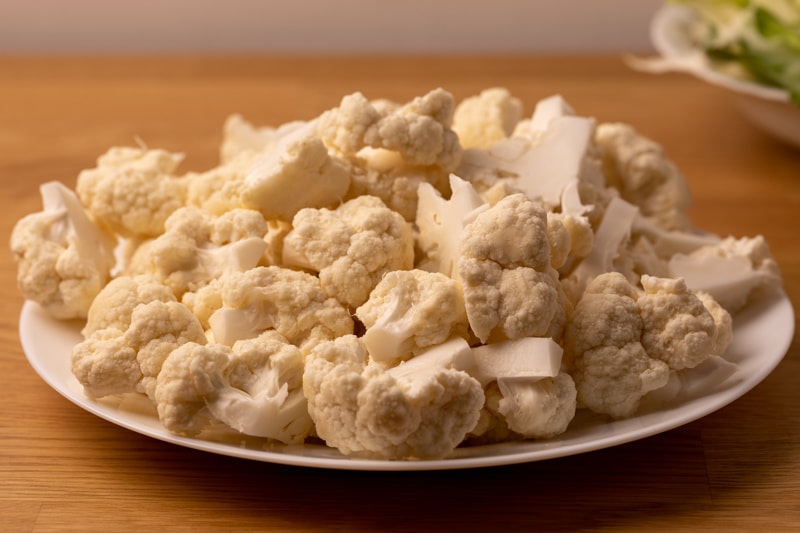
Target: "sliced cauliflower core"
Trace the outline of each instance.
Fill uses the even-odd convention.
[[[563,350],[552,338],[542,337],[526,337],[477,347],[473,349],[475,364],[472,374],[484,385],[494,380],[501,379],[508,380],[512,379],[533,380],[557,376],[560,369]]]

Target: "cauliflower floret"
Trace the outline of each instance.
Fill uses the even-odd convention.
[[[501,416],[510,430],[526,438],[548,439],[564,433],[575,415],[577,402],[577,391],[572,377],[568,373],[561,371],[556,376],[541,379],[534,382],[515,379],[497,379],[497,389],[502,396],[497,400],[495,415]]]
[[[297,211],[305,207],[319,208],[329,206],[341,201],[350,186],[350,176],[345,166],[330,155],[322,140],[313,134],[317,122],[311,122],[282,138],[275,147],[265,152],[255,160],[241,186],[240,195],[242,206],[258,210],[268,219],[291,220]]]
[[[466,148],[487,148],[499,141],[511,135],[523,115],[523,106],[520,100],[512,96],[507,89],[499,87],[485,89],[478,95],[467,98],[461,101],[456,108],[453,119],[453,129],[458,135],[461,145]]]
[[[590,282],[578,303],[565,332],[564,344],[568,370],[574,378],[578,392],[578,402],[596,412],[619,418],[634,415],[644,395],[666,386],[674,373],[697,367],[713,356],[721,356],[730,343],[732,334],[730,315],[708,295],[691,292],[683,280],[644,275],[641,279],[642,289],[637,289],[620,273],[612,272],[600,275]]]
[[[645,292],[638,297],[637,302],[643,326],[641,338],[641,343],[649,356],[665,362],[673,370],[695,367],[714,352],[716,336],[716,322],[704,304],[687,286],[683,279],[660,278],[647,275],[641,277],[641,284]]]
[[[11,235],[10,248],[18,267],[17,282],[19,289],[26,298],[40,304],[49,314],[58,319],[85,318],[92,301],[108,280],[114,263],[114,238],[95,224],[72,191],[59,182],[47,182],[40,187],[43,206],[43,211],[25,216],[16,223]]]
[[[202,325],[209,328],[215,342],[232,346],[236,341],[256,337],[267,330],[276,330],[290,342],[306,352],[317,343],[353,332],[353,321],[347,309],[334,298],[327,296],[316,277],[309,274],[275,266],[259,267],[242,272],[231,272],[223,275],[195,292],[184,295],[183,301],[199,319]]]
[[[357,336],[349,335],[316,346],[307,359],[303,379],[303,385],[311,417],[314,421],[317,433],[328,444],[345,454],[385,459],[430,459],[442,457],[451,452],[477,423],[485,398],[480,383],[463,370],[471,365],[469,345],[463,339],[457,338],[419,354],[410,361],[388,369],[376,363],[368,363],[369,354]]]
[[[162,150],[148,150],[144,148],[114,147],[98,158],[96,167],[82,171],[78,176],[76,190],[81,201],[97,220],[111,228],[114,232],[126,237],[154,237],[163,232],[165,221],[174,211],[185,204],[187,193],[186,180],[173,174],[183,158],[183,154],[175,154]]]
[[[618,189],[624,199],[638,207],[643,216],[650,218],[665,230],[692,231],[687,212],[691,201],[690,190],[684,178],[675,166],[665,155],[661,146],[642,135],[629,125],[620,123],[601,123],[596,127],[595,140],[602,150],[604,171],[608,184]]]
[[[558,273],[552,268],[545,210],[522,194],[515,194],[505,198],[489,209],[481,213],[464,229],[457,269],[463,288],[467,315],[473,332],[483,342],[524,337],[547,337],[560,338],[566,318],[565,297],[558,279]]]
[[[746,306],[753,298],[779,290],[782,284],[782,276],[765,240],[762,236],[740,238],[728,237],[714,244],[701,247],[688,254],[676,254],[669,259],[668,268],[671,276],[684,278],[691,289],[708,293],[731,313],[736,313]]]
[[[88,311],[86,322],[81,332],[85,339],[100,330],[110,328],[124,330],[129,327],[133,310],[140,304],[156,301],[168,302],[177,301],[171,289],[152,276],[147,275],[131,276],[124,275],[113,279],[101,290],[93,301]]]
[[[353,309],[364,303],[375,286],[388,271],[412,269],[414,260],[414,237],[410,226],[399,214],[392,211],[378,198],[371,196],[362,196],[346,202],[334,210],[306,208],[299,211],[295,216],[292,223],[293,228],[283,241],[283,264],[292,267],[299,267],[318,273],[322,287],[330,295]]]
[[[74,346],[71,355],[71,369],[77,380],[82,384],[86,395],[93,398],[133,392],[144,393],[152,400],[154,396],[156,380],[164,361],[172,350],[188,342],[205,343],[205,334],[198,321],[185,306],[177,301],[155,301],[137,304],[130,315],[130,323],[126,326],[118,324],[95,331],[82,342]]]
[[[644,325],[637,303],[638,292],[621,273],[612,272],[600,275],[589,283],[575,308],[564,334],[565,364],[576,385],[578,405],[617,418],[632,416],[638,408],[642,397],[649,392],[665,386],[669,380],[670,370],[666,363],[648,355],[641,342]]]
[[[575,415],[577,393],[572,377],[560,369],[563,349],[551,338],[526,337],[518,339],[480,346],[472,349],[476,365],[469,372],[484,385],[487,398],[485,408],[489,416],[499,419],[491,424],[485,423],[478,431],[473,430],[473,436],[491,440],[493,431],[497,433],[497,427],[503,425],[515,434],[527,438],[551,438],[564,432]]]
[[[460,160],[462,150],[456,134],[451,128],[455,105],[453,96],[442,89],[436,89],[399,107],[378,107],[369,102],[363,94],[357,92],[343,98],[339,106],[322,114],[319,120],[319,134],[327,146],[347,157],[351,157],[364,147],[381,148],[396,152],[410,165],[428,166],[434,165],[447,172],[455,169]]]
[[[289,444],[301,443],[314,430],[302,388],[304,358],[300,350],[275,331],[268,331],[255,338],[239,341],[232,345],[187,343],[173,350],[164,363],[158,377],[154,395],[160,420],[168,430],[182,435],[195,436],[218,421],[242,434],[273,439]]]
[[[194,207],[184,207],[175,211],[166,221],[164,234],[140,246],[133,255],[127,270],[129,274],[150,274],[172,289],[178,298],[188,291],[195,291],[213,280],[228,272],[249,270],[259,263],[267,247],[264,237],[267,232],[267,223],[258,211],[246,209],[235,209],[217,217]]]
[[[393,364],[410,357],[421,349],[438,344],[455,335],[467,337],[467,321],[462,294],[457,282],[442,274],[416,270],[389,272],[377,285],[366,302],[356,310],[356,315],[366,328],[362,341],[374,360],[383,364]]]

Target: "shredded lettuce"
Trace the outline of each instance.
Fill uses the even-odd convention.
[[[777,87],[788,91],[793,104],[800,106],[800,0],[670,0],[691,7],[697,15],[697,25],[693,33],[698,43],[721,69],[766,85]]]

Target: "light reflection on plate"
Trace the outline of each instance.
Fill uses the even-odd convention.
[[[80,385],[70,371],[69,356],[72,346],[81,340],[79,323],[57,321],[47,316],[37,304],[26,302],[20,315],[20,339],[30,364],[46,383],[74,404],[99,417],[135,432],[173,444],[218,454],[280,464],[333,469],[387,471],[436,470],[472,468],[514,464],[562,457],[614,446],[663,432],[690,422],[717,410],[739,398],[763,380],[780,362],[788,349],[794,334],[794,316],[792,306],[785,294],[781,293],[774,298],[756,303],[738,315],[734,323],[734,339],[726,357],[740,366],[739,378],[712,393],[640,414],[630,419],[610,421],[580,410],[565,434],[551,440],[514,442],[459,448],[447,459],[420,461],[386,461],[348,458],[323,445],[311,444],[292,446],[268,444],[261,440],[222,431],[207,434],[205,439],[187,438],[171,434],[161,426],[153,408],[143,396],[129,395],[98,401],[85,398]]]

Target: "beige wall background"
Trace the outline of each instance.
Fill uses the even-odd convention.
[[[649,51],[648,23],[662,0],[392,0],[335,0],[260,1],[254,0],[0,0],[0,53],[90,53],[97,52],[192,53],[272,52],[287,53],[370,53],[547,52],[551,53]]]

